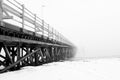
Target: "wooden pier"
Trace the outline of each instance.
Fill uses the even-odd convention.
[[[0,73],[2,73],[8,71],[16,70],[22,68],[20,67],[29,66],[36,66],[41,65],[47,63],[58,61],[62,61],[67,60],[73,57],[74,55],[74,45],[61,34],[43,20],[38,17],[30,11],[22,4],[21,4],[15,0],[0,0]],[[17,24],[18,22],[18,26]]]

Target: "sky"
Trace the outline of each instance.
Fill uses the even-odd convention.
[[[77,56],[82,57],[96,57],[109,56],[113,56],[120,55],[120,9],[120,1],[118,0],[16,0],[24,4],[30,10],[35,13],[40,17],[42,18],[53,27],[56,29],[72,42],[74,44],[77,46],[78,50]]]

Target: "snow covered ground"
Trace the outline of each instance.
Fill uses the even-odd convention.
[[[61,62],[57,62],[41,65],[43,66],[31,67],[32,66],[22,68],[22,70],[0,74],[0,80],[120,80],[120,58],[106,58],[102,59],[96,59],[80,60],[69,61]]]

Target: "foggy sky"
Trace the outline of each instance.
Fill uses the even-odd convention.
[[[39,16],[45,19],[46,22],[48,23],[64,35],[78,47],[78,52],[77,56],[82,57],[96,57],[103,56],[120,55],[120,4],[119,6],[120,2],[119,0],[28,0],[17,0],[25,4],[28,8]],[[45,5],[45,7],[40,7],[43,5]]]

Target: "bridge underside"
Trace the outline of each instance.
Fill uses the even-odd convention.
[[[11,27],[7,26],[6,22],[4,27],[2,26],[0,26],[0,73],[13,70],[20,69],[21,67],[28,66],[35,66],[40,65],[46,63],[57,61],[62,61],[71,58],[73,55],[72,51],[73,53],[72,47],[69,47],[71,46],[65,44],[58,41],[53,40],[48,38],[44,36],[36,36],[36,34],[32,32],[25,30],[20,29],[22,28],[17,28],[15,29]]]

